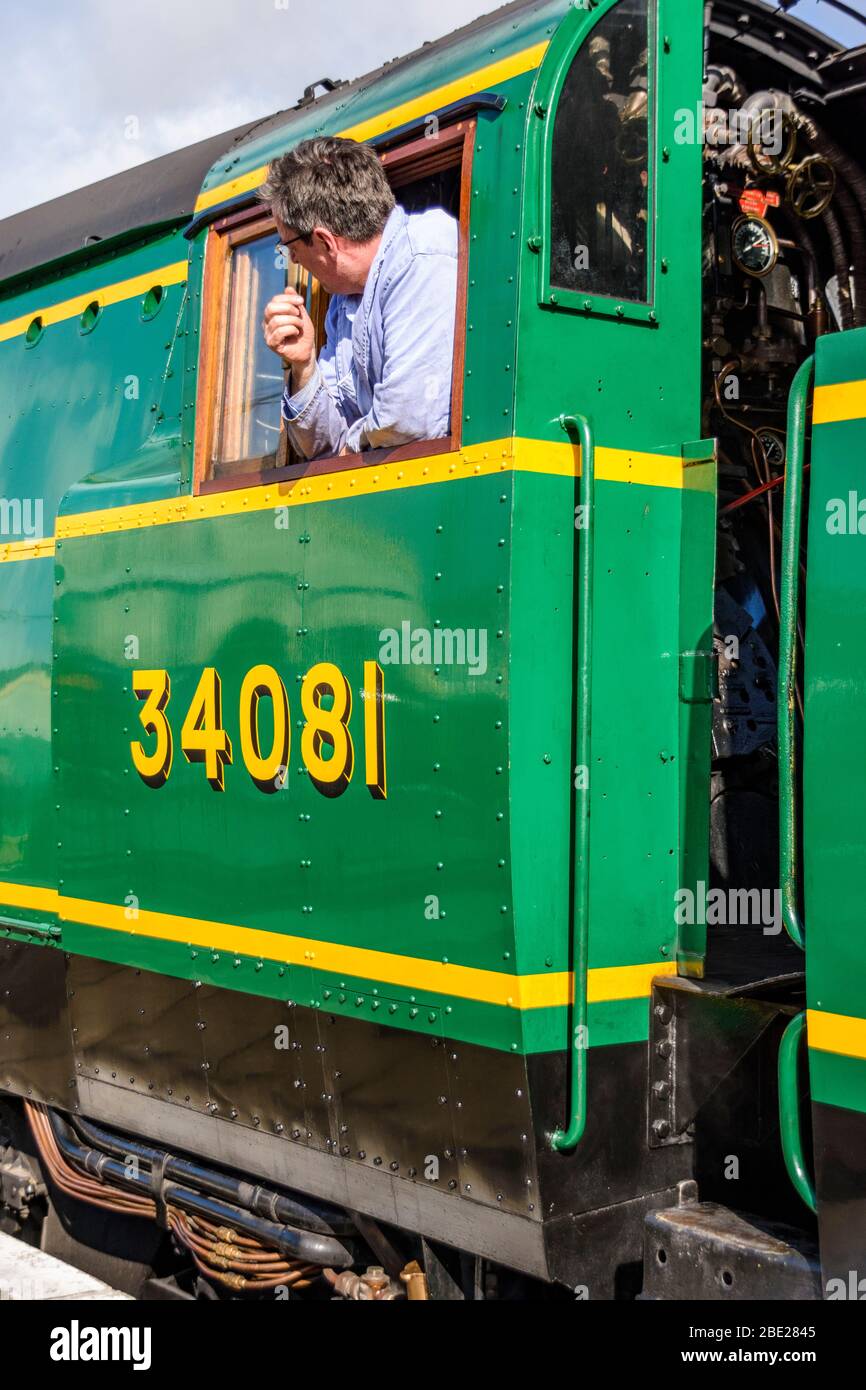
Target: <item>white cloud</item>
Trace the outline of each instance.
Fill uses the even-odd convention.
[[[0,126],[4,133],[4,157],[0,171],[0,218],[167,152],[293,105],[308,84],[324,76],[352,78],[463,24],[494,6],[484,0],[406,0],[398,7],[390,0],[334,0],[314,8],[305,0],[197,0],[80,0],[74,7],[57,0],[3,0],[4,76],[0,89]],[[138,138],[128,139],[131,116],[138,122]]]

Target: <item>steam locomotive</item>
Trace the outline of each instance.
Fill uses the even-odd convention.
[[[866,492],[866,46],[850,52],[761,0],[519,0],[358,80],[314,83],[295,107],[5,220],[0,237],[0,1226],[140,1297],[350,1299],[835,1299],[866,1275],[866,946],[861,909],[866,856]],[[445,207],[461,225],[450,438],[308,462],[293,456],[280,420],[282,372],[260,338],[261,308],[287,282],[302,290],[321,332],[328,296],[274,251],[275,228],[257,196],[269,160],[316,132],[370,142],[405,208]]]

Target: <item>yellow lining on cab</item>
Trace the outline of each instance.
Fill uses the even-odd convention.
[[[331,133],[358,141],[365,141],[428,115],[434,111],[470,95],[538,68],[549,44],[545,41],[430,90],[423,94],[366,120]],[[266,164],[202,192],[196,201],[195,210],[196,214],[246,193],[254,191],[265,179],[267,168]]]
[[[0,902],[9,907],[47,912],[61,924],[68,922],[119,932],[130,936],[181,943],[189,947],[251,957],[365,979],[402,988],[435,993],[519,1010],[566,1006],[572,1002],[572,972],[565,971],[519,975],[398,954],[213,921],[141,909],[131,921],[126,906],[68,897],[54,890],[4,882],[0,886]],[[651,963],[590,969],[586,980],[589,1004],[650,996],[653,977],[674,973],[675,966],[665,960]]]
[[[144,295],[155,285],[166,287],[186,281],[188,271],[188,261],[182,260],[100,288],[92,289],[65,300],[43,308],[36,307],[24,314],[0,324],[0,341],[5,341],[25,333],[34,318],[40,318],[44,327],[80,316],[90,303],[96,302],[101,308]]]
[[[0,563],[53,557],[55,553],[55,537],[5,542],[0,545]]]
[[[817,386],[814,393],[814,426],[866,419],[866,380]]]
[[[293,478],[197,496],[190,495],[57,517],[55,537],[37,541],[16,541],[0,546],[0,563],[53,556],[55,542],[153,527],[314,504],[510,472],[572,477],[580,473],[580,449],[566,442],[554,442],[517,437],[464,446],[461,450],[404,460]],[[711,492],[715,484],[715,468],[711,463],[695,466],[674,455],[601,447],[596,449],[596,478],[604,481],[674,489],[697,487]]]
[[[580,472],[579,451],[571,445],[519,438],[499,440],[466,447],[458,451],[319,474],[196,496],[189,496],[59,517],[56,528],[57,540],[171,524],[320,503],[509,472],[524,472],[570,477]],[[682,458],[600,447],[596,452],[597,479],[682,489],[687,470]],[[709,467],[707,482],[711,482],[713,469]]]
[[[818,1010],[808,1009],[807,1014],[807,1041],[810,1049],[844,1055],[866,1060],[866,1019]]]

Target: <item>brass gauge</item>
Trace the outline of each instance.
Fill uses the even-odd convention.
[[[775,231],[766,219],[753,215],[740,217],[734,225],[732,231],[732,252],[734,263],[745,274],[755,277],[764,277],[774,269],[779,257],[779,243]]]
[[[757,437],[762,449],[767,463],[770,467],[778,469],[784,467],[786,456],[786,438],[777,431],[770,428],[762,428],[757,431]]]

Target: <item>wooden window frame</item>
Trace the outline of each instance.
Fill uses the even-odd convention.
[[[287,465],[288,434],[282,427],[276,467],[263,468],[263,459],[238,460],[241,471],[216,478],[208,477],[223,403],[232,250],[277,229],[270,215],[259,204],[223,217],[210,226],[206,243],[195,431],[193,492],[199,495],[267,484],[456,451],[461,448],[472,165],[476,122],[473,117],[439,129],[435,136],[421,136],[384,153],[380,158],[396,194],[406,184],[450,168],[460,168],[458,272],[451,402],[451,435],[442,438],[415,441],[392,449],[367,450],[342,456],[324,456]],[[323,331],[324,309],[316,322],[319,333]]]

